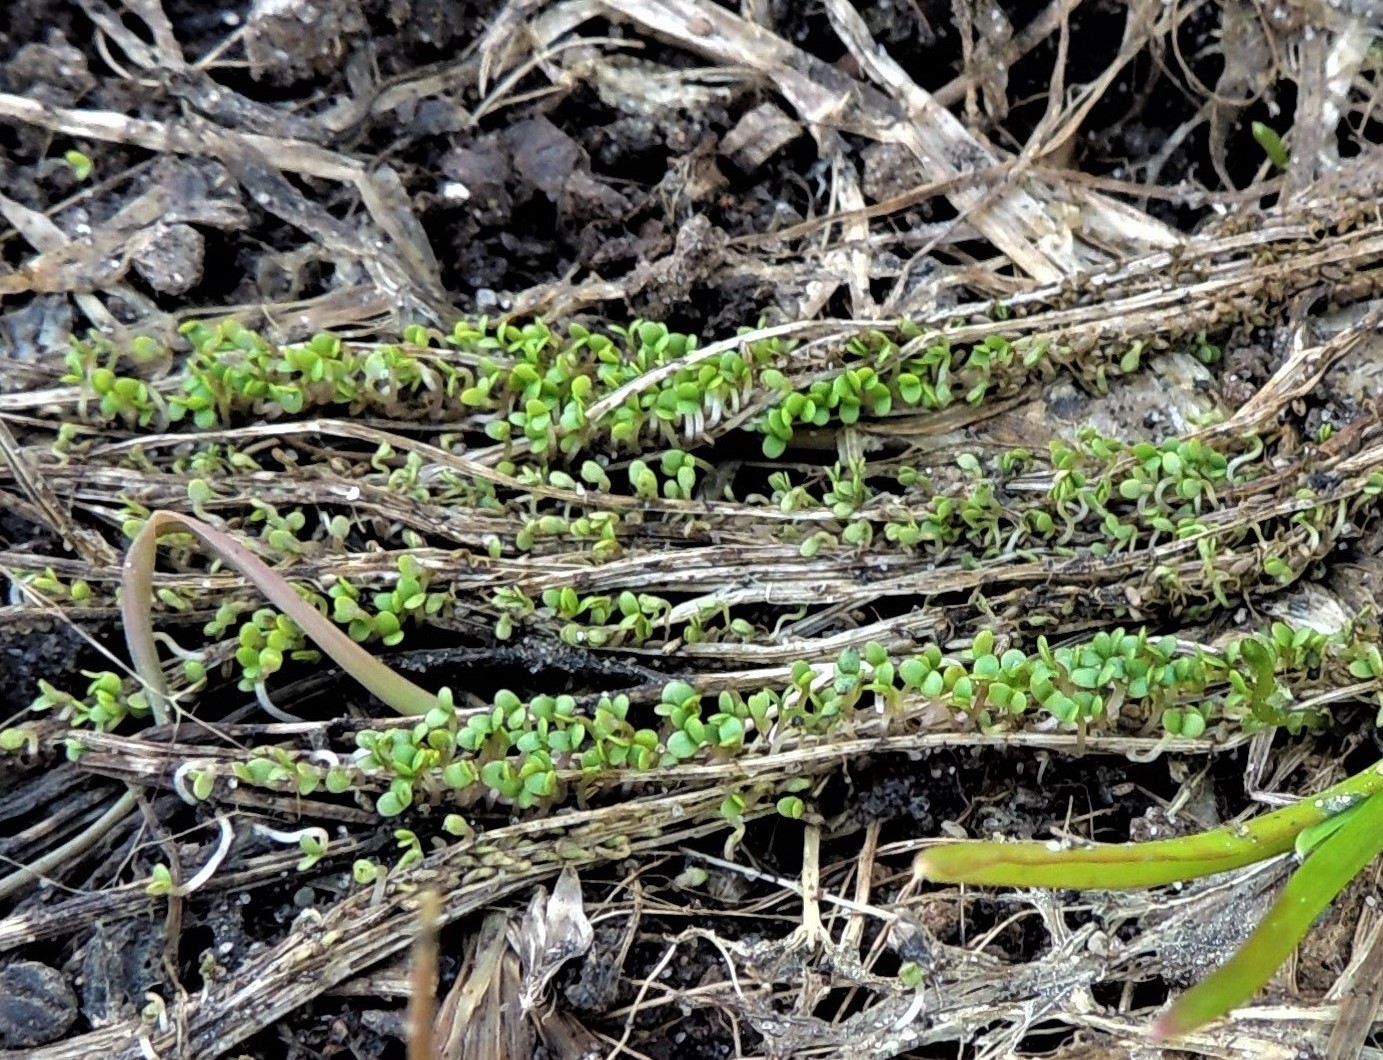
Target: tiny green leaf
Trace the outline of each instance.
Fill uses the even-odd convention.
[[[1290,159],[1289,153],[1276,131],[1262,122],[1256,121],[1251,124],[1252,135],[1272,164],[1280,170],[1285,170],[1288,166]]]

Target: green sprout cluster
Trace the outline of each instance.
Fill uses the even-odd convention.
[[[670,603],[661,597],[626,590],[616,595],[579,595],[569,587],[545,590],[542,595],[543,606],[554,618],[563,622],[559,634],[564,643],[601,648],[642,645],[652,638],[656,627],[661,625],[666,634]]]
[[[344,405],[356,412],[368,407],[395,407],[402,396],[438,386],[438,373],[397,346],[382,346],[367,352],[352,352],[339,337],[322,333],[305,342],[276,346],[255,332],[229,321],[213,325],[194,321],[180,329],[193,348],[180,389],[168,401],[170,418],[174,423],[188,418],[201,430],[228,423],[233,413],[248,412],[263,415],[279,411],[293,415],[313,407]]]
[[[1145,600],[1183,607],[1200,598],[1228,606],[1230,594],[1260,581],[1273,588],[1294,581],[1350,521],[1361,504],[1373,505],[1383,489],[1383,473],[1374,472],[1337,486],[1344,497],[1319,498],[1303,484],[1294,503],[1259,515],[1240,505],[1237,496],[1274,470],[1261,439],[1212,443],[1196,438],[1126,444],[1085,428],[1074,443],[1054,441],[1041,467],[1027,450],[1014,450],[987,461],[962,453],[955,462],[963,474],[937,486],[910,467],[874,468],[859,463],[828,468],[818,491],[779,472],[770,476],[772,496],[748,498],[795,512],[830,511],[836,523],[788,525],[779,533],[806,557],[843,545],[864,549],[880,537],[888,545],[924,554],[938,563],[957,557],[963,566],[998,559],[1077,556],[1110,557],[1162,549],[1185,542],[1195,547],[1180,563],[1152,562]],[[888,489],[889,476],[899,489]]]
[[[1085,430],[1074,443],[1053,442],[1044,462],[1019,449],[984,460],[964,453],[955,461],[960,474],[932,493],[928,480],[905,467],[890,470],[902,493],[884,492],[869,467],[859,462],[825,469],[819,496],[781,471],[769,476],[773,495],[748,499],[786,511],[828,509],[833,519],[844,524],[846,542],[864,547],[881,519],[887,545],[926,553],[940,563],[958,551],[963,564],[1044,554],[1107,556],[1193,537],[1203,582],[1198,596],[1221,596],[1253,569],[1237,558],[1236,549],[1247,547],[1263,554],[1262,574],[1274,583],[1293,578],[1341,518],[1339,505],[1309,505],[1276,522],[1305,539],[1310,549],[1276,555],[1263,532],[1267,521],[1224,524],[1217,512],[1233,512],[1234,493],[1268,472],[1264,445],[1258,439],[1221,447],[1196,439],[1128,444]],[[636,647],[680,637],[689,642],[724,640],[753,641],[761,635],[756,625],[711,601],[671,628],[672,602],[655,594],[630,591],[582,594],[570,587],[545,589],[537,602],[516,585],[491,592],[497,637],[508,640],[518,626],[535,623],[553,630],[568,644],[597,648]],[[399,558],[396,584],[390,591],[369,593],[345,577],[332,580],[324,596],[303,588],[310,601],[348,628],[353,640],[398,644],[406,624],[438,614],[449,595],[429,588],[430,572],[406,553]],[[290,657],[311,658],[293,624],[263,608],[237,632],[243,688],[253,687]],[[529,519],[520,533],[520,548],[547,537],[617,542],[619,515],[599,511],[575,517],[546,514]],[[655,465],[633,460],[627,473],[633,491],[664,497],[695,487],[696,461],[682,450],[667,450]],[[1100,695],[1079,683],[1089,666],[1067,667],[1079,672],[1071,689],[1048,687],[1038,666],[1035,688],[1020,688],[1019,715],[1029,695],[1061,721],[1098,716],[1103,708]],[[262,523],[261,538],[272,551],[295,555],[310,544],[301,537],[305,519],[296,511],[283,515],[262,501],[251,515]],[[1145,599],[1176,601],[1194,592],[1186,564],[1153,563]],[[800,538],[798,548],[807,557],[837,543],[831,529],[817,529]],[[1363,480],[1357,495],[1368,500],[1383,490],[1383,474]],[[223,635],[234,612],[225,605],[207,635]],[[341,515],[328,522],[327,531],[344,540],[350,524]],[[590,460],[582,475],[597,489],[604,469]],[[187,608],[162,588],[159,597],[169,607]],[[491,555],[502,546],[493,537]],[[995,693],[1003,701],[1006,682]],[[1192,735],[1201,722],[1189,720]]]
[[[766,455],[782,456],[796,427],[856,422],[907,407],[935,409],[1004,392],[1032,372],[1048,373],[1067,353],[1040,340],[1010,341],[994,334],[965,349],[927,337],[911,326],[858,334],[818,373],[807,358],[787,371],[788,340],[762,340],[697,361],[697,340],[646,320],[599,334],[576,324],[560,334],[539,321],[520,326],[461,323],[449,334],[410,328],[402,345],[355,349],[332,335],[281,347],[232,322],[183,329],[194,351],[169,394],[118,375],[115,356],[98,342],[73,344],[70,379],[98,398],[98,415],[144,423],[151,414],[214,428],[243,413],[295,413],[323,405],[400,411],[403,398],[425,398],[409,415],[450,403],[505,446],[520,438],[539,464],[500,462],[519,484],[545,485],[594,499],[617,488],[605,459],[584,459],[568,473],[548,458],[573,458],[600,437],[609,450],[670,441],[767,402],[748,422],[764,434]],[[1272,471],[1262,441],[1210,443],[1197,438],[1128,444],[1086,430],[1072,443],[1053,441],[1044,459],[1019,449],[986,459],[964,452],[941,482],[906,465],[851,463],[797,475],[781,470],[770,475],[771,496],[746,499],[787,512],[827,510],[833,522],[785,523],[780,533],[808,557],[833,547],[883,545],[923,553],[940,563],[957,554],[963,565],[1036,556],[1112,556],[1190,539],[1203,566],[1204,588],[1188,586],[1185,564],[1157,564],[1151,574],[1167,603],[1197,594],[1221,599],[1255,570],[1278,584],[1300,573],[1299,555],[1269,547],[1275,527],[1251,520],[1223,525],[1236,491]],[[1109,706],[1104,688],[1118,678],[1124,703],[1144,700],[1143,687],[1186,686],[1188,659],[1157,656],[1162,642],[1115,633],[1110,643],[1051,648],[941,661],[934,647],[899,665],[925,691],[986,728],[1038,706],[1064,724],[1101,717]],[[660,596],[630,591],[581,595],[571,588],[546,589],[537,603],[515,585],[492,593],[501,640],[523,622],[553,624],[567,643],[599,648],[669,641],[672,604]],[[397,645],[406,622],[437,614],[448,594],[429,590],[427,570],[405,555],[393,590],[370,594],[343,577],[330,581],[325,596],[305,591],[357,640]],[[513,543],[523,553],[547,541],[577,541],[599,560],[620,555],[623,535],[642,528],[619,513],[534,502]],[[385,442],[369,462],[386,490],[414,500],[503,510],[492,483],[425,466],[416,451],[401,457]],[[242,688],[259,686],[288,659],[314,657],[294,623],[263,607],[235,630]],[[645,502],[693,499],[709,468],[692,453],[676,446],[624,465],[630,496]],[[268,551],[285,557],[308,554],[318,547],[306,513],[255,500],[247,517]],[[202,453],[177,457],[195,472],[187,497],[197,512],[216,500],[210,482],[219,473],[258,469],[253,457],[216,444]],[[754,625],[710,603],[676,631],[688,641],[758,636]],[[1277,519],[1315,552],[1341,514],[1322,504]],[[1175,705],[1166,709],[1166,726],[1193,736],[1205,726],[1198,709]],[[660,375],[589,424],[586,410],[657,369]],[[340,514],[324,522],[322,534],[343,545],[352,524]],[[1247,546],[1260,562],[1223,571],[1218,561]],[[137,368],[163,356],[146,341],[128,354]],[[131,503],[125,532],[137,533],[148,513]],[[1118,360],[1117,371],[1135,371],[1142,353],[1135,347]],[[226,633],[232,614],[224,607],[207,634]],[[186,599],[160,588],[165,606],[186,610]],[[827,697],[815,705],[828,717],[847,712]],[[820,688],[797,690],[802,705],[823,699]],[[492,556],[503,555],[504,539],[494,533],[486,546]],[[675,748],[701,747],[695,727]],[[1383,478],[1375,474],[1361,492],[1376,496]]]
[[[440,614],[450,598],[448,593],[429,591],[432,574],[410,554],[401,553],[396,561],[396,578],[391,589],[368,594],[345,578],[334,579],[325,596],[300,586],[299,593],[320,612],[327,613],[357,642],[378,641],[392,648],[404,640],[406,626]],[[239,687],[244,691],[253,690],[290,661],[311,663],[321,659],[297,624],[273,607],[258,608],[235,628],[235,659],[240,671]],[[245,606],[226,601],[202,630],[208,637],[223,637],[234,626]]]
[[[141,337],[135,340],[125,356],[95,332],[86,340],[73,340],[65,356],[67,371],[60,380],[67,385],[79,384],[82,389],[78,410],[82,419],[103,422],[119,421],[130,427],[160,426],[168,422],[168,408],[158,391],[137,375],[120,374],[121,359],[128,359],[138,366],[160,358],[161,351],[153,340]]]
[[[231,763],[230,770],[233,777],[240,782],[305,798],[323,790],[332,794],[341,794],[349,790],[353,783],[350,771],[338,764],[328,764],[300,755],[278,746],[258,747],[246,760]],[[209,798],[214,788],[217,773],[213,767],[194,773],[192,792],[197,799]]]
[[[1300,706],[1289,679],[1302,683],[1304,675],[1318,674],[1317,680],[1377,680],[1372,668],[1377,651],[1369,630],[1328,634],[1275,622],[1266,630],[1235,637],[1219,652],[1152,635],[1147,629],[1100,631],[1087,641],[1053,647],[1040,635],[1032,652],[1013,647],[1001,651],[992,632],[981,630],[970,647],[953,656],[934,644],[898,662],[879,643],[869,643],[862,654],[849,649],[837,660],[831,682],[816,682],[814,668],[799,662],[793,668],[795,694],[769,693],[778,714],[793,727],[812,733],[859,712],[863,695],[878,695],[896,716],[900,705],[941,706],[987,733],[1010,731],[1032,710],[1041,710],[1068,730],[1114,726],[1114,712],[1138,730],[1157,723],[1166,733],[1194,738],[1204,734],[1208,725],[1230,720],[1244,731],[1279,725],[1294,731],[1322,726],[1328,718],[1321,708]]]
[[[271,608],[258,608],[237,630],[235,659],[240,669],[239,688],[245,692],[265,684],[268,677],[281,670],[286,660],[301,662],[317,662],[321,654],[308,646],[308,641],[299,627],[288,618]]]
[[[521,438],[539,460],[551,455],[569,458],[588,446],[595,433],[614,449],[639,449],[654,441],[675,445],[679,437],[696,433],[740,410],[752,393],[757,372],[783,358],[793,345],[779,339],[762,339],[694,365],[679,368],[609,409],[599,423],[590,424],[587,409],[644,375],[683,358],[697,350],[697,337],[671,331],[661,323],[637,320],[627,327],[611,326],[607,335],[573,323],[563,336],[538,320],[523,326],[503,325],[490,334],[483,320],[477,325],[459,324],[445,341],[477,359],[475,383],[460,392],[461,403],[485,417],[484,432],[494,441],[507,444]]]
[[[619,512],[592,511],[575,517],[547,514],[527,519],[514,537],[514,548],[520,552],[531,552],[544,542],[573,542],[585,548],[593,558],[604,561],[616,558],[624,550],[620,540],[620,531],[623,521]],[[497,558],[503,549],[503,542],[495,535],[489,542],[490,553]]]
[[[150,706],[144,693],[137,690],[133,682],[122,681],[121,676],[111,671],[82,671],[90,680],[82,698],[58,689],[45,680],[39,679],[40,695],[31,703],[30,709],[37,712],[50,712],[72,727],[83,727],[103,732],[112,731],[130,717],[142,719],[150,715]]]
[[[362,603],[363,591],[345,579],[336,578],[324,597],[302,586],[298,591],[321,612],[328,613],[357,642],[378,641],[391,648],[403,642],[406,626],[438,615],[451,597],[428,589],[432,573],[405,552],[398,557],[393,588],[369,594],[369,603]],[[260,688],[289,661],[308,664],[322,658],[296,623],[272,607],[258,607],[241,620],[249,605],[227,600],[202,629],[207,637],[220,638],[232,634],[239,689],[246,692]],[[111,732],[128,717],[143,718],[151,713],[146,695],[133,682],[112,671],[82,672],[91,679],[83,697],[74,696],[40,680],[40,695],[31,702],[32,710],[51,712],[71,726]],[[49,571],[29,582],[54,599],[89,600],[89,586],[79,579],[67,585]],[[206,682],[205,652],[185,652],[175,646],[188,692],[202,686]],[[170,589],[160,589],[159,600],[176,611],[188,608]],[[649,622],[641,617],[640,629]]]
[[[81,606],[93,604],[93,594],[91,584],[82,578],[75,578],[65,581],[49,567],[38,573],[20,576],[23,583],[41,594],[49,601]]]
[[[635,647],[653,643],[656,637],[666,644],[673,639],[671,603],[662,596],[623,590],[615,594],[580,594],[570,586],[542,591],[540,604],[529,597],[519,586],[503,586],[491,592],[490,605],[499,615],[494,627],[497,640],[509,640],[520,626],[540,625],[553,630],[565,644],[596,648]],[[750,643],[760,635],[754,625],[744,618],[732,616],[727,605],[707,601],[686,617],[677,634],[689,644],[726,641]]]
[[[329,404],[401,417],[442,416],[458,430],[444,446],[482,429],[506,448],[495,469],[518,484],[559,488],[584,501],[534,498],[517,533],[502,527],[507,504],[490,481],[426,463],[417,451],[400,455],[383,442],[370,462],[384,489],[422,504],[462,506],[496,516],[496,530],[482,544],[492,557],[574,545],[602,563],[622,555],[630,538],[648,532],[642,513],[599,509],[599,498],[623,487],[600,448],[613,452],[705,433],[727,417],[786,446],[794,424],[847,423],[907,406],[934,408],[1006,392],[1032,372],[1047,373],[1069,353],[1042,341],[991,336],[961,348],[911,327],[866,331],[832,351],[830,367],[814,372],[811,358],[788,361],[792,341],[762,338],[699,360],[697,340],[646,320],[597,332],[575,325],[560,333],[539,321],[523,325],[460,322],[448,335],[415,326],[398,346],[354,348],[331,335],[281,347],[234,323],[190,325],[183,331],[195,349],[183,370],[146,396],[203,427],[223,425],[239,414],[300,411]],[[885,463],[774,473],[772,498],[748,497],[746,504],[771,503],[786,511],[829,508],[836,523],[783,524],[779,535],[810,558],[825,550],[889,545],[967,563],[1040,553],[1105,555],[1156,547],[1162,540],[1195,538],[1205,575],[1188,586],[1184,564],[1158,565],[1156,600],[1177,604],[1210,596],[1223,600],[1244,581],[1232,552],[1258,530],[1251,525],[1221,529],[1209,521],[1226,486],[1241,485],[1262,472],[1258,453],[1222,451],[1194,438],[1131,446],[1086,434],[1076,444],[1054,443],[1046,462],[1020,450],[987,460],[962,453],[964,477],[936,483],[913,468]],[[623,466],[630,500],[690,502],[708,480],[708,464],[676,445]],[[317,554],[324,545],[320,531],[306,536],[308,514],[259,501],[248,517],[270,549],[281,555]],[[194,512],[213,504],[215,475],[258,469],[256,458],[217,443],[175,461],[196,473],[187,490]],[[72,378],[94,393],[94,372],[113,372],[114,355],[95,341],[73,345]],[[1260,576],[1280,585],[1301,573],[1300,553],[1264,542],[1257,547]],[[565,626],[568,641],[596,646],[635,642],[640,638],[580,622]],[[1324,508],[1297,514],[1302,531],[1321,537]],[[343,544],[352,524],[340,514],[332,516],[325,537]],[[125,533],[136,534],[148,513],[130,501]],[[137,367],[168,355],[146,345],[129,354]],[[698,619],[689,630],[691,640],[717,636]],[[423,543],[415,529],[394,530],[408,547]],[[1136,349],[1120,358],[1119,372],[1137,368]],[[587,423],[586,409],[603,402],[600,423]],[[733,504],[732,484],[715,486]],[[822,474],[828,479],[817,493],[810,482]],[[630,387],[655,370],[651,383]]]
[[[1200,439],[1126,443],[1086,428],[1072,444],[1059,440],[1051,441],[1045,467],[1032,471],[1033,455],[1027,450],[1008,451],[987,462],[965,452],[955,461],[962,474],[928,497],[928,480],[909,467],[896,468],[891,475],[901,488],[897,493],[872,486],[884,473],[857,462],[829,467],[820,498],[781,471],[769,477],[774,492],[768,500],[785,512],[829,508],[850,545],[865,545],[874,539],[873,525],[881,522],[885,541],[912,550],[926,550],[941,558],[959,545],[972,558],[984,559],[1038,549],[1068,550],[1081,545],[1096,557],[1155,546],[1161,541],[1208,533],[1205,518],[1227,487],[1244,486],[1265,472],[1263,443],[1251,439],[1245,452],[1223,451]],[[834,537],[818,530],[802,550],[811,556]]]
[[[765,456],[772,458],[783,456],[799,426],[822,428],[833,421],[848,425],[858,422],[864,411],[877,418],[889,415],[895,408],[935,410],[947,409],[958,396],[972,405],[979,404],[992,389],[1006,391],[1027,373],[1042,364],[1049,348],[1044,339],[1016,344],[996,334],[966,350],[955,350],[944,340],[914,351],[917,329],[905,326],[897,336],[873,329],[850,340],[846,347],[845,367],[798,390],[791,380],[777,368],[764,371],[760,382],[779,396],[777,402],[760,421]]]
[[[671,500],[690,500],[695,492],[699,474],[703,474],[707,466],[685,451],[678,449],[671,449],[660,454],[658,461],[661,478],[641,459],[633,459],[628,467],[629,482],[635,496],[651,500],[660,497]],[[609,490],[609,481],[605,479],[605,489]]]
[[[353,789],[377,792],[373,808],[384,818],[403,814],[423,796],[434,803],[443,798],[464,807],[488,798],[523,810],[560,803],[570,788],[673,766],[705,752],[712,758],[728,758],[742,750],[748,733],[769,724],[772,696],[758,693],[747,700],[721,694],[718,711],[704,715],[699,694],[686,682],[670,682],[651,713],[666,720],[659,726],[636,726],[628,696],[601,697],[589,712],[580,708],[575,697],[540,695],[525,703],[507,689],[498,692],[491,709],[460,718],[445,689],[440,707],[410,725],[360,731],[356,736],[358,750],[349,762],[327,765],[279,747],[258,748],[248,762],[231,765],[236,781],[304,796],[321,789],[337,794]],[[791,782],[779,810],[790,816],[800,816],[804,805],[793,793],[803,790],[805,782]],[[728,819],[739,819],[747,806],[743,796],[728,797],[723,810]],[[454,832],[466,828],[460,815],[448,815]],[[211,786],[192,787],[198,798],[210,797]]]
[[[783,523],[778,533],[808,558],[844,546],[893,548],[918,553],[939,564],[958,560],[962,567],[996,561],[1147,555],[1139,589],[1144,605],[1164,604],[1190,612],[1259,584],[1268,590],[1293,580],[1319,557],[1362,504],[1372,505],[1383,488],[1383,474],[1376,472],[1344,485],[1336,498],[1320,498],[1299,489],[1296,502],[1259,514],[1242,505],[1240,498],[1275,469],[1261,439],[1211,442],[1196,438],[1129,444],[1086,429],[1071,443],[1055,441],[1042,459],[1023,449],[1000,453],[985,460],[967,453],[956,458],[958,472],[937,482],[907,466],[834,465],[804,479],[783,470],[769,475],[770,495],[749,495],[744,504],[787,512],[829,513],[830,519]],[[581,595],[552,589],[537,603],[514,586],[491,593],[500,638],[510,637],[515,624],[537,618],[569,643],[602,646],[643,644],[655,632],[669,638],[661,605],[615,594]],[[713,604],[677,632],[689,641],[727,636],[753,641],[760,632],[743,618],[726,614],[721,635],[705,623],[717,608]],[[578,519],[547,513],[527,521],[518,543],[525,550],[541,539],[572,539]],[[629,468],[630,487],[650,498],[682,490],[647,463],[635,462]],[[626,526],[611,513],[597,513],[613,549]],[[690,477],[677,449],[666,463],[674,475]],[[610,621],[617,600],[620,616]]]
[[[1225,721],[1246,732],[1271,726],[1319,729],[1330,720],[1325,707],[1309,702],[1317,690],[1351,684],[1383,705],[1383,663],[1373,630],[1360,628],[1329,634],[1276,622],[1263,630],[1234,637],[1219,652],[1140,629],[1101,631],[1085,641],[1053,647],[1040,637],[1033,652],[1001,648],[992,633],[984,631],[965,650],[950,655],[936,645],[897,660],[879,643],[843,652],[831,667],[795,663],[785,684],[749,692],[722,689],[713,700],[686,681],[669,682],[652,708],[637,708],[623,695],[601,697],[592,707],[569,695],[539,695],[526,702],[503,689],[488,710],[461,715],[444,691],[439,707],[410,724],[361,731],[352,761],[329,765],[277,747],[258,750],[249,763],[234,766],[237,779],[286,792],[373,790],[378,813],[394,817],[420,801],[450,800],[464,806],[491,799],[525,809],[560,803],[573,784],[580,789],[693,761],[708,763],[779,751],[801,738],[848,734],[877,723],[879,706],[894,729],[941,707],[951,713],[957,727],[996,733],[1018,730],[1035,710],[1055,719],[1064,731],[1152,730],[1198,739]]]
[[[448,335],[418,326],[406,329],[401,344],[355,349],[334,335],[320,334],[305,342],[278,345],[231,320],[215,324],[192,322],[180,329],[193,350],[172,391],[165,395],[136,375],[140,366],[162,354],[147,339],[125,358],[98,336],[72,344],[65,381],[83,388],[83,417],[146,426],[187,420],[203,431],[227,425],[238,415],[267,417],[341,406],[353,413],[374,409],[396,415],[411,407],[414,415],[444,413],[455,422],[469,410],[477,428],[502,443],[522,436],[533,453],[571,455],[584,445],[587,429],[585,409],[602,396],[696,349],[696,337],[669,331],[664,325],[641,321],[601,334],[574,324],[562,335],[542,323],[492,325],[483,320],[459,323]],[[718,420],[725,411],[737,411],[752,386],[752,369],[780,358],[791,344],[767,339],[694,368],[675,372],[657,386],[612,410],[605,426],[615,444],[634,447],[643,439],[660,435],[671,440],[692,421]],[[134,373],[124,371],[123,359],[131,359]]]
[[[865,413],[876,417],[907,409],[939,410],[960,399],[976,405],[989,394],[1008,394],[1036,374],[1049,377],[1057,364],[1073,363],[1071,350],[1050,347],[1046,340],[991,335],[961,348],[905,322],[892,331],[872,329],[848,339],[834,365],[822,371],[788,367],[793,340],[769,337],[675,368],[604,411],[599,423],[588,422],[588,409],[648,374],[697,353],[697,338],[646,320],[595,332],[576,323],[559,332],[540,321],[519,325],[482,320],[459,322],[449,334],[415,325],[405,330],[402,343],[356,348],[330,333],[282,346],[233,321],[187,323],[180,330],[193,351],[167,387],[152,385],[141,376],[143,365],[166,362],[170,355],[158,344],[142,338],[124,355],[97,336],[71,344],[64,381],[81,387],[83,418],[142,426],[188,422],[201,431],[227,426],[238,416],[265,418],[329,407],[449,420],[508,445],[519,439],[539,461],[572,457],[598,439],[620,451],[697,435],[756,406],[767,405],[743,426],[761,434],[766,457],[783,456],[797,428],[854,423]],[[1099,368],[1098,386],[1104,387],[1106,371],[1129,372],[1138,366],[1137,350]]]
[[[865,413],[877,419],[898,412],[944,410],[960,399],[974,406],[993,396],[1007,396],[1031,380],[1051,378],[1059,364],[1076,370],[1075,352],[1041,337],[1011,339],[994,333],[969,346],[957,346],[945,338],[929,338],[906,322],[894,334],[873,328],[849,340],[838,365],[805,386],[798,386],[783,372],[771,367],[760,374],[760,383],[778,395],[773,407],[755,423],[763,435],[763,453],[771,459],[784,455],[798,427],[822,428],[831,423],[855,424]],[[1117,357],[1085,356],[1078,369],[1098,392],[1105,393],[1111,376],[1133,374],[1141,365],[1143,344],[1135,344]],[[1193,351],[1206,364],[1218,359],[1219,351],[1201,335],[1197,337]]]
[[[361,590],[344,578],[338,578],[327,591],[332,603],[332,617],[338,624],[346,626],[351,639],[361,643],[376,639],[392,648],[403,641],[405,624],[437,616],[450,600],[448,593],[429,591],[432,574],[409,553],[401,553],[397,561],[397,576],[393,588],[372,594],[373,612],[361,603]]]

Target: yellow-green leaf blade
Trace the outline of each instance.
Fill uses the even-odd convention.
[[[1128,889],[1158,886],[1239,868],[1290,851],[1299,832],[1332,817],[1358,800],[1383,791],[1382,762],[1318,794],[1252,820],[1185,837],[1143,843],[1105,844],[1066,848],[1054,842],[959,841],[927,848],[918,854],[914,868],[916,876],[933,882],[1066,889]]]
[[[1375,796],[1358,808],[1341,827],[1319,844],[1290,878],[1283,891],[1252,935],[1224,965],[1181,997],[1153,1028],[1155,1038],[1180,1036],[1223,1015],[1252,997],[1284,962],[1334,897],[1383,850],[1383,797]]]
[[[228,533],[190,516],[162,510],[153,512],[128,549],[122,571],[122,614],[128,646],[136,671],[152,692],[156,719],[165,724],[168,691],[153,638],[150,602],[158,537],[168,532],[180,530],[189,534],[253,582],[278,609],[296,622],[306,635],[364,687],[403,715],[423,715],[440,704],[437,696],[398,673],[360,647],[296,592],[292,585]]]

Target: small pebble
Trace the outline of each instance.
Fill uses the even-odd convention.
[[[35,1047],[60,1039],[77,1018],[77,1001],[71,986],[58,971],[35,961],[17,961],[0,969],[0,1048],[10,1049]]]

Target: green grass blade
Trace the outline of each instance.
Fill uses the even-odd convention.
[[[1297,869],[1257,929],[1226,964],[1182,996],[1154,1025],[1153,1035],[1158,1038],[1176,1037],[1219,1017],[1251,998],[1285,961],[1332,899],[1383,850],[1383,797],[1376,796],[1361,805],[1339,829],[1323,840]]]
[[[1006,842],[970,840],[937,845],[919,852],[913,869],[918,877],[934,882],[1064,889],[1130,889],[1158,886],[1242,867],[1292,850],[1298,833],[1335,815],[1358,799],[1383,791],[1382,762],[1317,795],[1249,821],[1186,837],[1142,843],[1097,844],[1081,848],[1062,848],[1055,842]]]
[[[359,683],[402,715],[423,715],[440,704],[437,696],[401,675],[364,650],[298,594],[291,584],[226,532],[190,516],[158,510],[151,515],[130,546],[123,566],[121,607],[128,648],[137,673],[149,689],[155,719],[160,725],[169,721],[166,703],[168,691],[153,638],[151,609],[152,579],[158,538],[165,533],[183,531],[193,536],[207,549],[243,574],[284,614],[293,620],[310,639]]]

